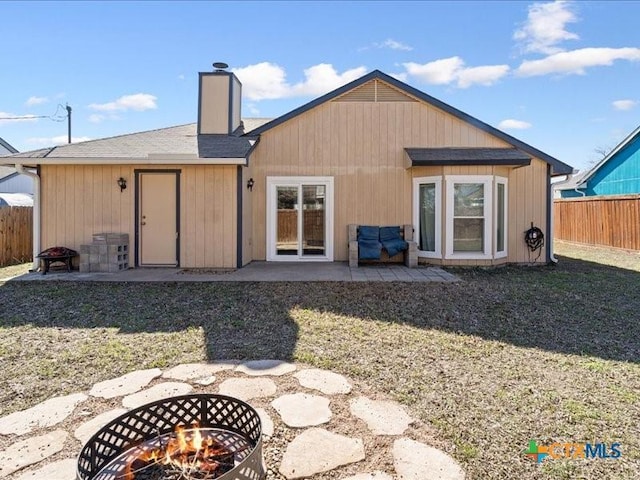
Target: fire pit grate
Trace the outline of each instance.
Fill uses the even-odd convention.
[[[78,458],[77,480],[137,480],[150,477],[146,475],[131,475],[127,469],[141,454],[166,445],[169,438],[175,437],[176,427],[183,428],[189,435],[196,424],[204,438],[219,444],[234,454],[234,466],[218,476],[208,477],[197,474],[181,477],[190,479],[211,478],[218,480],[265,480],[265,470],[262,457],[261,422],[257,413],[251,406],[240,400],[228,396],[209,394],[193,394],[168,398],[141,406],[113,420],[98,431],[83,447]]]

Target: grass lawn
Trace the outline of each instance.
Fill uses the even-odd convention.
[[[640,479],[640,255],[558,244],[559,265],[539,268],[511,267],[492,270],[456,270],[462,281],[454,284],[320,283],[251,283],[125,284],[48,282],[0,283],[0,416],[31,406],[51,396],[88,389],[93,383],[137,369],[211,359],[277,358],[301,362],[343,373],[407,405],[412,414],[432,426],[454,457],[463,465],[469,479]],[[575,460],[549,460],[538,466],[522,455],[531,439],[543,443],[620,442],[621,459]]]

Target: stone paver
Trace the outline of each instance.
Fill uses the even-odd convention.
[[[215,382],[216,378],[216,376],[212,375],[207,377],[206,377],[196,380],[195,379],[195,383],[203,386],[207,386],[211,385]]]
[[[101,428],[112,420],[128,411],[128,409],[118,408],[100,414],[77,427],[74,433],[75,438],[84,444]]]
[[[358,462],[365,458],[365,454],[362,440],[337,434],[318,428],[311,428],[306,430],[289,443],[283,457],[279,470],[288,480],[308,477],[315,474],[332,470],[340,466]]]
[[[259,397],[269,397],[274,395],[277,390],[277,386],[273,380],[265,378],[229,378],[221,383],[219,387],[219,393],[225,395],[232,396],[244,401]]]
[[[440,450],[407,438],[401,438],[394,441],[392,454],[394,459],[394,466],[400,480],[462,480],[466,477],[458,463],[451,457]]]
[[[15,480],[75,480],[76,476],[77,460],[76,458],[70,458],[50,463],[39,469],[25,473],[16,478]]]
[[[124,397],[122,401],[123,408],[134,408],[165,398],[187,394],[193,391],[193,387],[187,383],[177,382],[165,382],[156,385],[150,388]]]
[[[66,432],[62,430],[56,430],[46,434],[23,440],[12,445],[5,450],[0,452],[0,479],[25,467],[36,463],[61,451],[68,436]]]
[[[294,394],[284,395],[276,399],[271,403],[274,408],[280,415],[284,423],[291,427],[303,427],[316,426],[330,421],[332,413],[329,407],[330,400],[324,397],[302,393],[296,393]]]
[[[117,378],[105,381],[95,384],[89,393],[91,396],[100,397],[107,399],[113,398],[134,393],[140,390],[149,384],[154,379],[160,376],[162,372],[159,368],[134,371]]]
[[[352,414],[366,422],[368,427],[372,433],[379,435],[401,435],[409,426],[413,420],[398,403],[390,401],[375,401],[362,396],[350,401],[350,410]]]
[[[191,363],[178,365],[164,372],[161,377],[165,378],[186,381],[201,379],[212,376],[218,372],[235,368],[238,364],[238,362],[230,362],[202,363]]]
[[[273,421],[270,416],[266,410],[262,408],[256,407],[255,409],[259,416],[261,421],[262,431],[263,435],[265,435],[269,437],[273,436],[274,430],[274,426]]]
[[[380,471],[376,471],[372,473],[366,473],[348,477],[341,480],[394,480],[392,476]]]
[[[80,393],[70,395],[52,398],[30,408],[22,411],[15,412],[0,419],[0,434],[7,435],[13,434],[20,435],[28,433],[37,428],[44,428],[53,426],[61,422],[71,414],[76,406],[87,399],[87,395]]]
[[[252,376],[281,376],[295,371],[297,367],[294,364],[277,360],[256,360],[254,361],[250,361],[243,363],[236,368],[236,371]]]
[[[308,388],[318,390],[327,395],[348,394],[352,389],[351,383],[343,376],[330,371],[319,369],[305,369],[297,372],[292,376],[296,377],[302,386]]]

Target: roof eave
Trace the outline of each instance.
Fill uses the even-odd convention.
[[[95,157],[85,158],[63,157],[24,158],[25,161],[18,161],[23,159],[15,158],[11,166],[18,164],[31,166],[44,165],[165,165],[246,165],[246,157],[227,157],[205,158],[192,155],[155,154],[144,157],[133,158],[131,157]]]

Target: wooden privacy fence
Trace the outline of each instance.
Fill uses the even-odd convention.
[[[33,238],[32,231],[33,211],[33,207],[0,207],[0,266],[4,266],[31,261],[32,260]]]
[[[304,238],[308,244],[322,245],[324,240],[324,210],[305,210],[303,214],[303,222]],[[298,235],[297,231],[298,225],[298,210],[278,209],[278,215],[277,238],[278,242],[293,242],[297,241]]]
[[[623,196],[605,196],[559,199],[554,200],[554,230],[556,239],[586,244],[608,246],[631,250],[640,250],[640,195],[625,195]]]

